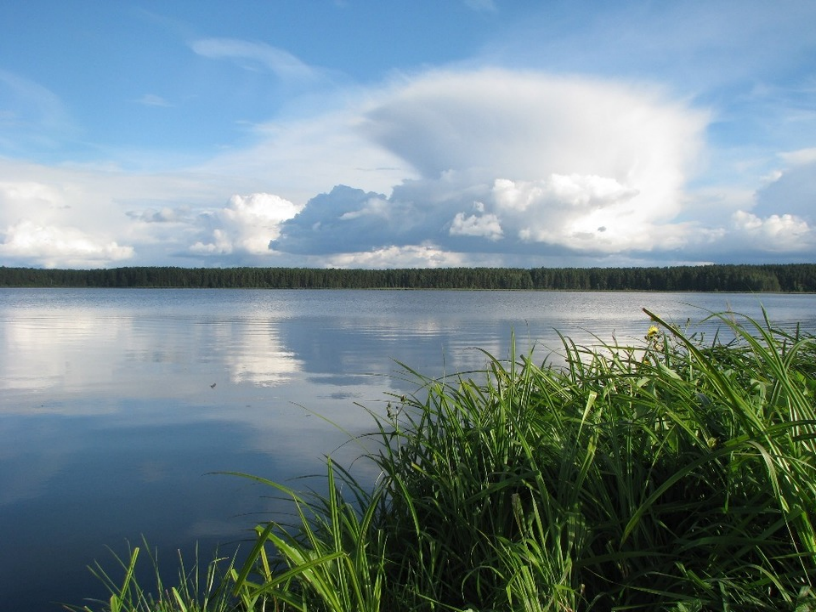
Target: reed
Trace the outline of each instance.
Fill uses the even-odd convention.
[[[609,343],[588,349],[563,338],[565,366],[535,364],[530,354],[513,355],[505,362],[487,354],[485,373],[436,379],[408,370],[419,383],[415,396],[393,398],[385,417],[373,416],[378,450],[365,456],[382,472],[376,484],[360,483],[341,467],[327,460],[327,495],[303,494],[262,478],[247,475],[292,499],[295,520],[260,524],[246,563],[228,573],[232,593],[240,609],[321,611],[384,610],[560,610],[816,610],[816,535],[813,524],[816,499],[816,343],[814,336],[774,328],[769,322],[715,314],[726,333],[709,339],[684,332],[648,312],[654,327],[637,347]]]
[[[234,597],[230,591],[230,580],[236,559],[216,555],[208,564],[201,565],[197,548],[192,566],[187,566],[180,551],[178,557],[178,572],[176,584],[172,586],[166,585],[161,575],[157,552],[151,549],[144,538],[141,546],[128,546],[128,554],[123,557],[113,553],[116,564],[124,576],[118,580],[98,562],[90,570],[106,587],[111,596],[105,601],[90,601],[85,606],[65,605],[64,608],[73,612],[92,612],[99,609],[108,612],[225,612],[237,610]],[[147,588],[144,579],[137,579],[137,565],[140,559],[149,558],[152,588]]]

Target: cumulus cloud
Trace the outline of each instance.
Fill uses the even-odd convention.
[[[639,194],[636,189],[622,185],[614,179],[590,175],[567,175],[553,174],[545,180],[525,183],[501,179],[496,180],[494,186],[497,202],[502,208],[524,212],[538,201],[548,199],[569,209],[578,210],[590,210],[603,207],[621,200],[627,200]]]
[[[545,179],[536,181],[513,181],[498,178],[493,185],[493,192],[497,206],[521,240],[565,246],[580,250],[584,248],[610,252],[636,248],[651,249],[660,233],[660,246],[665,247],[665,234],[652,224],[654,218],[662,216],[663,212],[660,208],[652,209],[645,208],[632,201],[640,194],[636,188],[624,186],[612,178],[578,174],[566,175],[554,174]]]
[[[804,220],[789,214],[777,215],[775,214],[765,218],[761,218],[753,214],[742,211],[738,211],[733,217],[734,225],[739,232],[749,235],[752,239],[751,243],[756,248],[773,251],[798,251],[813,245],[814,232]]]
[[[762,218],[749,212],[739,211],[733,214],[733,228],[736,238],[740,244],[750,245],[753,250],[771,253],[810,253],[816,245],[816,232],[805,220],[790,214],[775,214]]]
[[[361,252],[347,252],[330,256],[324,260],[327,267],[338,268],[365,268],[370,269],[458,267],[466,265],[467,259],[460,254],[446,251],[428,241],[418,245],[398,246],[393,245]]]
[[[129,246],[121,246],[114,241],[105,242],[76,228],[70,227],[40,226],[28,221],[23,221],[15,225],[7,228],[0,243],[0,257],[17,259],[36,262],[45,267],[80,268],[104,266],[111,262],[126,260],[133,256],[133,248]]]
[[[35,180],[24,175],[15,180],[0,181],[0,261],[25,265],[36,265],[48,267],[99,267],[107,264],[130,259],[134,254],[133,246],[120,244],[118,236],[112,235],[108,224],[111,214],[100,210],[95,219],[85,219],[86,212],[80,212],[74,209],[78,189],[76,184],[65,181],[56,184]]]
[[[297,254],[334,253],[371,249],[384,246],[383,240],[388,240],[403,229],[392,224],[392,219],[398,220],[404,216],[397,214],[385,195],[340,185],[327,194],[321,194],[311,199],[300,213],[281,225],[279,238],[271,240],[269,247],[276,250]]]
[[[269,243],[278,237],[281,223],[297,214],[300,207],[276,195],[264,193],[255,193],[247,196],[233,195],[225,207],[214,212],[202,215],[202,222],[208,226],[209,235],[193,244],[190,248],[191,253],[198,255],[234,255],[269,256]]]
[[[814,214],[816,210],[816,149],[807,149],[781,155],[784,161],[788,162],[785,168],[778,171],[771,183],[759,190],[756,196],[756,205],[751,212],[760,216],[767,216],[781,212],[793,215],[811,222],[816,222]]]
[[[652,90],[587,79],[571,79],[496,70],[430,73],[399,81],[369,103],[359,128],[364,135],[411,165],[421,177],[394,186],[390,196],[342,187],[311,199],[300,214],[285,222],[273,248],[292,253],[337,253],[411,246],[430,241],[438,248],[461,253],[495,252],[500,242],[503,252],[530,252],[555,247],[577,253],[617,253],[634,249],[643,251],[676,249],[684,244],[688,225],[671,223],[683,209],[685,183],[694,171],[708,114],[666,99]]]
[[[816,149],[804,149],[778,155],[785,165],[772,173],[767,183],[754,193],[737,198],[736,210],[732,209],[729,220],[719,226],[698,226],[688,248],[717,261],[747,261],[760,262],[769,261],[810,261],[816,249],[816,229],[814,213],[816,204]]]
[[[811,261],[816,248],[816,228],[803,219],[791,214],[773,214],[766,216],[760,216],[750,212],[739,210],[732,214],[730,223],[722,227],[698,228],[688,248],[688,252],[695,254],[698,260],[708,259],[713,262],[734,263],[803,262]]]
[[[261,252],[268,257],[267,242],[277,235],[277,223],[299,209],[280,197],[258,193],[248,196],[235,196],[224,206],[218,206],[213,194],[226,190],[232,181],[220,179],[224,184],[214,183],[208,175],[183,172],[157,175],[129,173],[113,168],[55,168],[0,159],[0,265],[106,267],[126,261],[129,265],[200,265],[202,253],[210,264],[225,265],[247,258],[253,264],[252,254]]]
[[[48,169],[0,160],[0,177],[15,177],[0,183],[0,253],[5,264],[48,265],[59,259],[103,266],[122,261],[145,264],[174,262],[179,265],[327,265],[339,267],[426,267],[454,265],[618,265],[659,261],[716,261],[747,250],[792,258],[813,255],[816,155],[811,148],[780,154],[781,167],[769,184],[753,194],[748,188],[723,199],[723,188],[705,186],[690,197],[688,186],[705,154],[704,135],[709,113],[650,87],[594,79],[488,69],[435,71],[400,77],[382,86],[348,93],[340,108],[312,117],[255,126],[256,144],[246,149],[226,152],[203,164],[174,173],[138,174],[110,168]],[[252,43],[211,38],[193,46],[202,56],[230,59],[304,76],[296,61]]]
[[[474,236],[487,238],[488,240],[495,241],[503,238],[503,232],[498,217],[494,214],[484,214],[484,204],[480,202],[476,202],[473,207],[477,214],[468,215],[464,212],[460,212],[455,215],[449,231],[450,235],[455,236]]]

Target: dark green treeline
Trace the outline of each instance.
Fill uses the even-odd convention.
[[[354,269],[276,268],[212,268],[138,267],[86,270],[68,270],[0,267],[0,287],[72,287],[217,288],[326,289],[339,288],[362,289],[444,289],[611,290],[760,292],[816,292],[816,264],[783,264],[779,265],[727,265],[631,268],[465,268],[368,270]]]

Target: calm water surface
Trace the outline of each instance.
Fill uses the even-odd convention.
[[[144,290],[0,290],[0,611],[57,611],[56,602],[82,604],[83,598],[106,596],[86,568],[96,560],[113,569],[108,546],[121,555],[144,534],[172,574],[177,548],[190,555],[197,540],[205,560],[217,544],[231,551],[255,523],[281,507],[263,490],[243,480],[212,472],[241,471],[281,480],[322,472],[321,456],[328,454],[347,464],[362,451],[321,416],[354,433],[370,430],[371,420],[360,405],[379,412],[391,393],[410,393],[417,388],[400,373],[399,361],[430,376],[480,368],[486,360],[476,347],[507,358],[511,332],[522,350],[535,345],[537,357],[558,361],[558,330],[582,344],[596,344],[593,334],[606,341],[639,342],[649,326],[643,306],[678,324],[703,320],[707,311],[731,310],[760,318],[763,305],[775,323],[816,331],[816,296],[552,292]]]

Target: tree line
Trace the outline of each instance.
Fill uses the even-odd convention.
[[[0,287],[176,288],[359,289],[473,289],[496,290],[692,291],[713,292],[816,292],[816,264],[780,264],[776,265],[719,265],[629,268],[481,268],[393,269],[370,270],[360,269],[276,268],[237,267],[231,268],[131,267],[83,270],[0,267]]]

